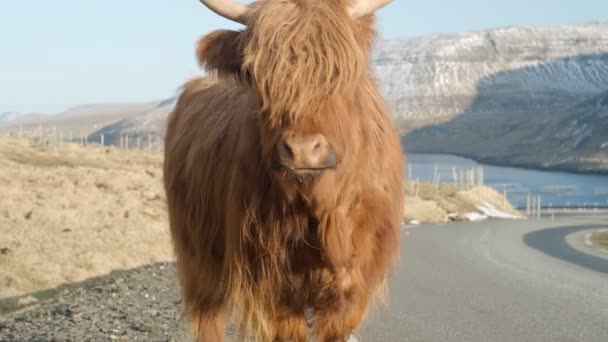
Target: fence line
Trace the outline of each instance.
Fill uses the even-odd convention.
[[[78,144],[84,146],[95,146],[112,147],[124,150],[135,150],[153,152],[162,152],[164,148],[164,142],[159,136],[150,133],[142,134],[119,133],[115,134],[94,134],[94,129],[79,128],[36,125],[27,128],[22,125],[8,129],[1,130],[0,134],[6,135],[12,137],[31,139],[36,143],[48,146],[61,146],[68,143]],[[143,144],[144,139],[147,139],[147,144]],[[91,127],[96,127],[99,125],[94,125]]]
[[[456,167],[452,167],[451,177],[451,182],[457,185],[459,189],[464,190],[473,188],[473,187],[485,185],[484,168],[480,166],[474,166],[476,167],[462,169],[458,170]],[[441,182],[442,176],[438,166],[436,163],[433,167],[433,176],[432,183],[437,183]],[[408,180],[412,180],[413,175],[412,164],[408,162],[407,168]],[[450,180],[447,176],[444,180]]]
[[[112,147],[124,150],[131,150],[146,151],[152,153],[162,152],[164,147],[163,139],[153,134],[135,134],[123,133],[111,135],[103,134],[90,135],[91,130],[81,129],[75,129],[71,127],[43,126],[33,126],[27,129],[21,125],[12,131],[2,130],[0,132],[12,137],[29,138],[40,144],[50,146],[61,146],[68,143],[77,144],[84,146],[95,146]],[[558,208],[549,203],[544,209],[542,196],[529,194],[526,197],[526,206],[521,213],[530,218],[553,217],[557,214],[572,213],[591,213],[604,212],[608,209],[605,204],[591,203],[585,203],[581,206],[575,206],[567,202],[565,206]],[[460,169],[451,166],[451,182],[460,190],[468,190],[478,186],[485,185],[484,167],[480,166]],[[418,197],[420,190],[420,179],[413,180],[414,175],[412,163],[408,163],[407,171],[411,194]],[[438,197],[439,185],[442,179],[446,182],[450,177],[442,177],[438,164],[434,164],[433,171],[434,194]],[[502,192],[503,196],[503,205],[505,205],[508,193],[505,185]],[[147,144],[142,142],[147,140]]]
[[[584,203],[578,206],[573,206],[568,202],[565,206],[555,207],[552,203],[548,202],[540,195],[529,193],[525,197],[525,207],[519,208],[522,214],[529,218],[534,218],[539,219],[542,217],[554,218],[557,214],[576,213],[604,213],[608,211],[608,199],[606,204],[592,203]],[[448,177],[444,177],[446,170],[435,164],[430,167],[429,173],[432,173],[432,178],[428,181],[435,186],[431,188],[436,197],[438,193],[438,184],[443,179],[445,183],[450,183],[455,185],[458,190],[469,190],[477,186],[481,186],[485,185],[485,169],[481,166],[476,166],[469,168],[463,168],[459,169],[453,166],[448,169]],[[420,178],[412,179],[417,176],[413,171],[412,163],[408,163],[407,168],[408,180],[410,180],[410,193],[416,197],[419,197],[417,192],[420,187]],[[510,191],[507,187],[507,184],[503,184],[502,188],[494,186],[498,192],[501,192],[503,196],[503,206],[506,206]]]

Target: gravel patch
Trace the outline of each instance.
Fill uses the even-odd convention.
[[[170,263],[159,263],[127,271],[115,272],[107,276],[89,280],[82,283],[62,288],[48,300],[36,303],[18,311],[0,317],[0,341],[148,341],[152,342],[171,341],[191,341],[187,328],[188,322],[182,316],[182,301],[178,290],[174,264]]]

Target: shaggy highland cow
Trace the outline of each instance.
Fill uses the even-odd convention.
[[[208,8],[225,17],[246,25],[242,31],[219,30],[202,37],[197,46],[197,59],[209,73],[186,84],[169,119],[166,135],[164,181],[181,290],[194,334],[198,341],[212,342],[223,341],[227,322],[234,318],[242,335],[257,341],[308,341],[309,331],[318,342],[345,341],[361,325],[375,299],[381,294],[390,270],[398,257],[403,203],[403,162],[398,137],[368,65],[370,49],[374,39],[374,12],[391,0],[260,0],[247,6],[230,1],[201,0]],[[314,321],[307,321],[308,312],[314,313]]]

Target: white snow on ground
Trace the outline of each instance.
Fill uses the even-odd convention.
[[[490,204],[486,202],[485,202],[481,205],[476,205],[476,208],[484,214],[485,216],[494,218],[513,219],[519,219],[523,217],[511,214],[498,210],[497,208]]]
[[[488,219],[488,216],[475,212],[468,212],[470,213],[465,213],[462,215],[470,221],[480,221]]]
[[[481,205],[476,205],[476,207],[479,211],[479,212],[455,213],[449,213],[446,217],[453,219],[460,217],[462,217],[471,222],[478,221],[486,220],[490,218],[511,219],[518,219],[522,217],[511,214],[503,212],[497,209],[492,205],[486,202]]]
[[[585,243],[587,246],[591,246],[592,248],[593,244],[593,242],[592,244],[591,239],[592,233],[589,233],[585,235]]]

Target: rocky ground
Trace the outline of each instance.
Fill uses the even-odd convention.
[[[107,276],[92,279],[81,283],[60,288],[47,301],[41,301],[17,311],[0,316],[0,341],[123,341],[190,341],[187,329],[187,322],[182,316],[182,305],[176,281],[173,263],[159,263],[127,271],[115,272]]]

